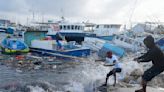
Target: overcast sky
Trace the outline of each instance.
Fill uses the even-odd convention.
[[[28,19],[30,22],[33,18],[33,11],[34,13],[34,20],[37,21],[42,21],[44,18],[44,21],[49,20],[59,20],[61,16],[63,16],[68,20],[78,22],[87,21],[95,23],[127,23],[131,21],[135,22],[148,21],[153,21],[155,22],[164,21],[164,0],[0,0],[0,18],[9,19],[15,22],[26,23]]]

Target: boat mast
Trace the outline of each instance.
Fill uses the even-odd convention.
[[[131,8],[131,13],[129,18],[130,28],[131,30],[132,28],[132,19],[134,14],[135,8],[136,10],[137,2],[139,0],[135,0],[134,3],[134,4]]]

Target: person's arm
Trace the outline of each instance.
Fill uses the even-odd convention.
[[[145,53],[141,56],[137,58],[138,60],[141,59],[145,58],[147,56],[148,52],[146,53]]]
[[[115,65],[116,61],[117,60],[113,60],[113,65]]]
[[[113,64],[111,64],[105,63],[104,66],[114,66],[116,62],[116,60],[113,60]]]
[[[155,53],[151,50],[149,51],[145,54],[143,56],[139,57],[137,61],[140,62],[150,62],[153,56],[154,56],[153,53]]]
[[[95,62],[99,62],[100,61],[105,62],[106,59],[98,59],[96,60],[95,61]]]

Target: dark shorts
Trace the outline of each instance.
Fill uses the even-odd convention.
[[[119,73],[123,70],[120,68],[114,68],[116,72],[117,73]]]
[[[142,77],[143,79],[143,80],[147,81],[151,81],[154,77],[158,75],[162,72],[164,71],[164,67],[158,67],[152,66],[152,67],[145,71]]]
[[[120,68],[114,68],[114,69],[110,71],[107,75],[107,77],[108,77],[114,74],[113,70],[114,71],[116,72],[114,73],[119,73],[123,70]]]

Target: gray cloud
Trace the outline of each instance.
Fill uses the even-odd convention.
[[[129,12],[133,10],[130,10],[131,7],[134,7],[131,5],[133,5],[135,0],[122,0],[124,1],[120,0],[112,0],[114,1],[110,2],[107,4],[106,5],[104,8],[104,13],[106,14],[106,18],[108,16],[115,17],[112,15],[116,15],[121,12],[127,12],[129,10]],[[125,8],[129,9],[128,10],[126,11],[122,10]]]
[[[32,17],[32,12],[35,12],[35,15],[40,16],[44,15],[46,19],[47,18],[50,17],[52,20],[52,17],[54,17],[53,19],[55,19],[60,17],[63,15],[67,18],[74,19],[78,19],[76,20],[82,19],[85,21],[89,19],[90,20],[94,21],[98,20],[99,22],[102,21],[122,21],[125,16],[128,17],[132,10],[132,7],[136,7],[134,3],[136,0],[0,0],[0,14],[1,16],[6,14],[6,16],[14,17],[12,16],[16,15],[18,20],[20,18],[18,17],[19,15],[22,21],[22,18]],[[154,0],[150,0],[152,1]]]
[[[80,12],[82,9],[84,5],[87,1],[88,0],[26,0],[26,3],[30,6],[30,10],[31,10],[44,13],[46,14],[50,14],[58,16],[64,15],[68,17],[75,17],[80,15],[81,14]]]
[[[11,13],[26,13],[28,8],[28,6],[25,2],[24,0],[0,0],[0,13],[4,12]]]

